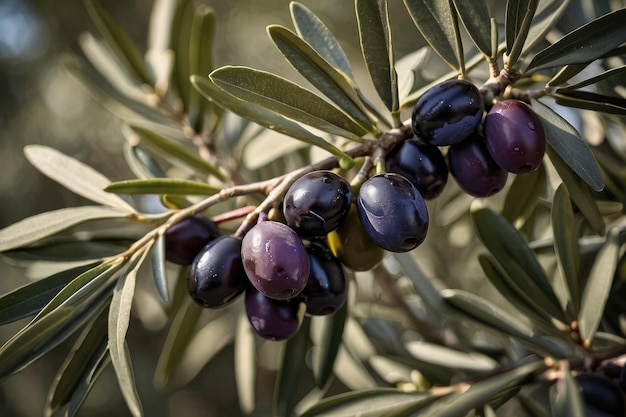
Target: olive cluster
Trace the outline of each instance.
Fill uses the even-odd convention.
[[[545,134],[540,120],[531,107],[521,101],[512,99],[497,102],[486,108],[482,96],[474,84],[464,80],[451,80],[439,84],[429,89],[417,100],[412,112],[412,127],[417,141],[432,147],[447,147],[447,157],[450,172],[460,187],[469,194],[478,197],[488,197],[498,192],[504,187],[509,173],[522,174],[534,171],[542,161],[546,146]],[[438,162],[438,176],[442,179],[445,165]],[[429,149],[430,154],[436,154],[435,150]],[[435,164],[429,161],[430,166]]]
[[[580,388],[586,417],[622,417],[626,415],[626,404],[624,394],[626,391],[626,368],[622,367],[615,379],[603,374],[583,373],[576,376],[576,380]]]

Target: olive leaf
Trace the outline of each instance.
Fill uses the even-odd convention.
[[[483,0],[466,1],[460,0],[452,0],[457,11],[461,21],[474,44],[483,55],[490,58],[492,54],[492,41],[490,32],[485,29],[491,26],[491,18],[488,7],[487,2]]]
[[[555,98],[558,104],[570,107],[577,108],[618,115],[622,116],[626,115],[626,99],[585,91],[571,90],[562,91],[561,89],[557,89],[555,93],[551,93],[550,96]]]
[[[312,366],[316,384],[319,389],[324,388],[332,377],[332,371],[338,350],[342,340],[345,323],[347,315],[348,308],[346,304],[330,315],[314,317],[312,318],[311,335],[314,347],[314,351]]]
[[[524,53],[531,50],[537,44],[544,39],[546,35],[563,15],[570,4],[570,0],[539,0],[531,25],[529,29],[527,38],[524,44]]]
[[[524,221],[528,219],[532,214],[535,209],[540,198],[545,194],[547,183],[547,174],[544,164],[540,164],[538,168],[532,172],[524,175],[517,175],[513,180],[507,192],[503,208],[501,214],[510,222],[514,224],[520,219]]]
[[[175,52],[171,84],[172,82],[173,92],[179,99],[185,112],[188,110],[190,100],[191,88],[189,84],[189,77],[192,75],[190,66],[191,64],[191,36],[195,9],[194,2],[190,0],[178,0],[172,19],[170,30],[170,43],[169,48]]]
[[[170,178],[154,178],[150,179],[125,180],[109,184],[104,190],[108,192],[123,194],[145,194],[168,195],[212,195],[218,193],[220,189],[205,183],[196,181]]]
[[[145,151],[141,145],[132,145],[126,141],[124,144],[124,156],[127,164],[131,170],[139,179],[162,178],[166,177],[166,175],[157,162],[149,153]]]
[[[538,5],[538,0],[523,1],[521,0],[508,0],[506,6],[506,17],[505,24],[506,44],[507,46],[506,50],[505,65],[512,67],[516,64],[522,53],[524,44],[527,38],[532,21]]]
[[[551,388],[554,393],[552,400],[552,415],[555,417],[583,417],[587,415],[584,411],[585,405],[580,392],[580,387],[571,374],[569,365],[567,361],[562,361],[560,364],[560,371],[557,381]]]
[[[192,24],[189,46],[189,56],[190,60],[189,67],[190,76],[192,74],[208,75],[213,68],[213,46],[216,29],[216,18],[215,14],[211,8],[205,5],[199,5],[195,11]],[[211,103],[204,100],[199,92],[191,87],[188,109],[189,122],[196,132],[201,132],[204,120],[205,110],[209,107]]]
[[[256,404],[256,377],[257,373],[255,336],[246,314],[243,310],[238,318],[236,326],[235,348],[235,374],[238,398],[240,407],[242,411],[249,414],[253,412]]]
[[[166,271],[165,246],[165,234],[159,234],[155,241],[150,253],[152,270],[153,281],[158,294],[162,301],[167,304],[169,300],[169,289]]]

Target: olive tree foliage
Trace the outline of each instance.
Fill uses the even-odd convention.
[[[0,250],[8,260],[53,262],[55,272],[0,296],[0,324],[26,319],[24,326],[0,347],[0,378],[4,380],[25,369],[68,338],[73,344],[51,385],[44,415],[76,415],[102,371],[112,365],[128,409],[135,417],[143,414],[133,372],[133,347],[126,342],[138,280],[153,279],[153,289],[170,321],[153,378],[157,389],[188,383],[203,369],[184,368],[191,345],[205,344],[204,364],[226,345],[234,344],[238,396],[243,413],[254,413],[258,339],[252,333],[239,300],[216,313],[196,305],[186,293],[186,268],[165,264],[164,234],[172,225],[201,212],[217,221],[223,234],[245,233],[262,213],[276,212],[288,187],[304,173],[331,168],[357,184],[377,169],[388,150],[412,135],[409,114],[422,92],[448,79],[461,78],[477,84],[486,101],[514,98],[528,102],[541,119],[547,138],[546,156],[538,169],[527,175],[512,176],[499,196],[471,199],[450,180],[442,197],[430,203],[431,232],[443,235],[406,254],[386,254],[383,262],[370,271],[350,273],[350,297],[346,306],[330,316],[304,318],[299,332],[286,342],[272,342],[279,360],[273,399],[274,415],[473,416],[515,415],[582,416],[581,396],[574,378],[580,372],[608,374],[626,360],[626,274],[624,258],[626,183],[626,116],[625,10],[608,1],[588,2],[598,17],[566,34],[553,29],[570,4],[564,0],[506,1],[506,6],[492,11],[485,0],[404,0],[404,7],[428,45],[398,59],[395,55],[388,5],[385,0],[355,0],[354,7],[363,61],[350,63],[342,46],[315,11],[295,1],[289,5],[293,27],[269,24],[267,34],[293,71],[293,79],[245,66],[214,67],[211,47],[222,36],[214,31],[217,18],[209,6],[188,0],[155,1],[152,21],[166,37],[150,36],[147,51],[139,51],[98,0],[87,0],[86,6],[100,34],[82,39],[83,56],[67,56],[63,66],[124,122],[124,156],[136,178],[115,182],[78,160],[46,146],[25,146],[25,155],[36,169],[94,204],[39,213],[0,230]],[[468,288],[452,288],[449,279],[425,264],[443,264],[460,239],[470,242],[455,263],[479,274]],[[162,211],[145,210],[142,202],[145,195],[159,195]],[[305,396],[298,387],[305,373],[315,381]],[[364,67],[372,85],[361,85],[354,73]]]

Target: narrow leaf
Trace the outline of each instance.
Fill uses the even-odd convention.
[[[502,216],[512,223],[516,225],[516,221],[520,220],[524,221],[528,219],[536,209],[538,201],[545,193],[547,182],[547,176],[545,167],[542,163],[537,169],[528,174],[516,176],[507,192],[506,197],[502,211]]]
[[[451,4],[451,0],[404,0],[405,5],[418,29],[422,35],[431,46],[436,53],[457,73],[461,73],[464,66],[462,61],[463,57],[462,46],[460,42],[459,31],[456,17],[456,13]]]
[[[255,336],[244,310],[238,317],[236,328],[235,347],[235,375],[238,397],[241,410],[247,414],[251,414],[254,411],[256,402],[256,377],[257,373]]]
[[[549,107],[535,100],[533,108],[542,120],[548,145],[553,148],[556,152],[570,167],[577,175],[596,191],[600,191],[604,188],[604,183],[600,169],[591,151],[574,127]]]
[[[539,0],[528,34],[525,44],[524,50],[527,51],[531,50],[535,45],[544,39],[546,35],[553,27],[565,12],[570,4],[570,0]]]
[[[104,188],[107,192],[123,194],[144,194],[167,195],[212,195],[218,193],[220,189],[203,182],[189,180],[168,178],[154,178],[152,179],[146,179],[126,180],[112,183]]]
[[[190,74],[199,74],[205,76],[209,74],[213,68],[213,46],[216,29],[216,19],[215,14],[211,8],[205,5],[199,5],[195,11],[191,31],[189,50],[190,64]],[[205,109],[209,103],[203,99],[199,92],[192,88],[190,91],[189,115],[190,125],[199,133],[202,129]]]
[[[477,48],[484,56],[489,57],[492,55],[492,41],[490,31],[485,30],[491,26],[491,18],[486,0],[476,0],[472,1],[454,0],[454,5],[459,15],[460,19],[467,31],[470,37]]]
[[[505,61],[505,65],[514,66],[518,59],[522,53],[524,44],[527,38],[530,26],[538,5],[538,0],[532,0],[528,1],[520,0],[507,0],[506,11],[505,29],[507,49]]]
[[[0,251],[6,251],[28,245],[55,234],[76,225],[92,220],[128,218],[130,213],[121,211],[112,208],[99,206],[82,206],[80,207],[71,207],[54,210],[35,215],[19,221],[3,229],[0,229]]]
[[[558,41],[536,54],[527,66],[526,71],[531,69],[536,70],[590,62],[601,57],[626,41],[626,33],[623,29],[623,23],[626,18],[626,7],[606,14],[597,18],[581,27],[574,30],[566,35]]]
[[[554,247],[559,267],[572,304],[574,315],[578,315],[581,297],[580,282],[580,259],[578,246],[578,242],[574,220],[573,210],[570,199],[569,193],[565,184],[561,184],[557,189],[554,195],[553,199],[551,215],[554,240]]]
[[[600,82],[609,80],[613,77],[620,77],[626,74],[626,64],[618,67],[612,68],[601,73],[597,75],[564,87],[559,88],[558,91],[561,92],[580,89],[589,86],[596,84]]]
[[[497,365],[496,361],[485,355],[473,352],[466,352],[446,347],[441,345],[420,341],[410,341],[404,345],[411,356],[420,361],[432,365],[455,370],[455,371],[475,373],[487,372],[494,369]]]
[[[191,77],[192,83],[203,95],[207,99],[215,102],[221,107],[260,125],[287,135],[293,138],[323,149],[340,158],[350,158],[345,153],[335,146],[305,129],[298,124],[291,121],[273,112],[252,104],[235,98],[225,93],[212,83],[210,79],[199,77]]]
[[[585,91],[563,91],[557,88],[556,93],[549,94],[556,99],[557,104],[570,107],[583,109],[617,115],[626,116],[626,99]]]
[[[590,347],[603,315],[605,307],[619,258],[620,248],[620,241],[619,237],[620,233],[618,228],[613,228],[608,231],[606,241],[598,253],[594,262],[582,295],[581,305],[579,319],[580,334],[583,340],[584,346]]]
[[[312,332],[311,334],[314,345],[314,353],[312,365],[315,381],[318,388],[324,388],[332,376],[332,372],[336,356],[342,341],[343,332],[348,309],[345,304],[342,308],[330,315],[312,318]]]
[[[159,296],[164,303],[167,303],[169,299],[169,294],[168,283],[165,264],[165,234],[159,234],[152,249],[150,254],[151,260],[153,280],[156,289]]]
[[[293,0],[290,4],[290,10],[295,29],[300,36],[304,40],[333,66],[344,73],[350,78],[354,80],[353,72],[347,57],[340,44],[327,27],[318,17],[305,6]]]
[[[89,393],[102,373],[111,362],[107,343],[103,343],[101,352],[99,352],[100,356],[94,358],[93,365],[85,374],[72,394],[67,407],[67,417],[75,417],[80,409],[86,398]]]
[[[193,1],[189,0],[178,0],[172,20],[170,42],[169,48],[176,52],[174,56],[174,66],[172,76],[173,92],[179,98],[185,112],[188,111],[191,87],[189,84],[191,56],[190,43],[195,5]]]
[[[395,60],[391,40],[389,13],[387,1],[369,0],[356,0],[355,4],[361,49],[370,77],[379,96],[389,111],[395,112],[399,109],[397,76],[394,66]]]
[[[584,417],[588,415],[584,410],[586,408],[580,393],[581,389],[576,381],[572,376],[570,372],[569,366],[567,361],[561,361],[560,373],[556,382],[552,387],[556,392],[553,397],[552,406],[552,416],[557,417]]]
[[[342,136],[352,140],[361,141],[360,137],[368,133],[365,129],[338,109],[311,92],[286,79],[270,73],[246,67],[227,66],[213,71],[210,75],[211,80],[220,88],[238,99],[257,104],[269,110],[332,134]]]
[[[149,153],[145,151],[141,145],[130,145],[127,141],[124,144],[124,156],[127,164],[135,176],[141,179],[158,178],[163,178],[167,176],[153,157]]]
[[[130,204],[120,197],[106,193],[102,189],[107,186],[111,181],[89,166],[52,148],[41,145],[28,145],[23,149],[27,159],[42,173],[72,191],[86,198],[98,203],[120,209],[129,213],[136,213],[136,211]]]
[[[142,144],[176,163],[185,167],[190,167],[200,173],[213,176],[217,178],[221,181],[225,181],[225,176],[215,167],[203,159],[195,152],[171,139],[166,138],[151,131],[138,126],[131,126],[131,129],[139,135]]]

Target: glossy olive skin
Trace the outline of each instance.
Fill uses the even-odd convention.
[[[246,291],[245,296],[245,309],[247,317],[254,331],[263,338],[277,341],[287,339],[295,334],[298,330],[301,324],[301,315],[299,312],[301,303],[299,299],[285,300],[277,300],[269,298],[265,296],[253,287],[249,287]]]
[[[467,193],[476,197],[487,197],[495,194],[503,188],[507,181],[508,173],[502,168],[496,164],[487,149],[482,136],[478,134],[474,134],[464,141],[449,148],[447,156],[449,162],[450,172],[455,179],[458,185]]]
[[[310,274],[306,286],[299,296],[302,301],[306,304],[306,313],[312,315],[327,315],[333,313],[344,305],[348,294],[348,280],[344,269],[338,259],[334,257],[327,246],[320,242],[314,242],[307,245],[307,251],[310,261]]]
[[[165,234],[165,254],[166,260],[179,265],[190,265],[196,256],[205,245],[219,236],[219,231],[215,222],[207,217],[200,215],[195,215],[184,219],[168,228]]]
[[[606,413],[607,414],[600,414],[596,413],[595,415],[605,415],[617,417],[623,417],[626,412],[626,406],[623,392],[612,381],[605,377],[600,375],[583,373],[576,376],[576,379],[582,391],[582,397],[585,404],[588,409]],[[591,417],[595,414],[586,414]]]
[[[511,173],[522,174],[531,172],[537,168],[541,162],[545,153],[546,143],[545,133],[541,121],[530,106],[518,100],[506,100],[494,104],[485,117],[483,125],[484,129],[483,133],[486,141],[487,147],[495,162],[501,167]]]
[[[364,182],[360,188],[357,200],[357,209],[360,220],[365,230],[373,241],[382,248],[392,252],[406,252],[412,250],[418,246],[426,239],[429,223],[429,218],[426,204],[419,192],[406,178],[398,174],[389,173],[375,175]]]
[[[223,235],[211,241],[201,250],[192,263],[188,271],[187,280],[188,291],[194,301],[206,308],[219,308],[227,305],[237,298],[248,286],[249,282],[244,270],[241,255],[241,239],[231,236]]]
[[[476,128],[481,121],[484,110],[484,105],[482,97],[476,86],[470,82],[463,80],[449,80],[430,88],[419,98],[414,106],[412,114],[412,127],[415,134],[419,139],[431,145],[442,146],[458,143],[469,136]]]
[[[439,148],[436,146],[423,143],[415,139],[409,139],[403,141],[390,152],[386,158],[386,167],[388,172],[397,173],[406,177],[417,189],[424,199],[434,199],[444,190],[448,177],[448,168],[444,157]]]
[[[314,171],[301,177],[293,183],[285,195],[283,203],[283,210],[287,224],[303,237],[316,237],[325,235],[339,226],[347,215],[352,201],[352,190],[349,183],[342,177],[331,171]]]
[[[329,233],[326,238],[329,247],[333,255],[346,267],[356,271],[366,271],[371,269],[377,265],[383,258],[385,253],[383,249],[375,243],[371,239],[363,227],[358,216],[356,205],[352,203],[348,216],[340,226],[335,230]]]
[[[293,229],[282,223],[266,220],[258,223],[250,229],[243,238],[241,252],[245,271],[250,281],[255,288],[266,296],[275,299],[285,300],[295,297],[304,289],[309,275],[310,267],[309,259],[303,242]]]

